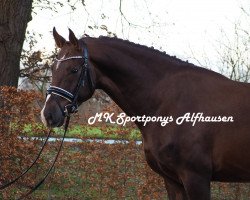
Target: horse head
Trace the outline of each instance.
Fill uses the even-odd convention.
[[[93,73],[90,68],[88,53],[87,47],[83,40],[78,40],[72,30],[69,29],[69,41],[66,41],[62,36],[58,34],[55,28],[53,30],[53,35],[57,46],[60,50],[58,54],[51,67],[52,75],[52,81],[50,86],[47,91],[47,95],[45,104],[41,112],[41,117],[44,124],[49,127],[58,127],[63,125],[65,116],[66,116],[77,111],[77,108],[80,104],[88,99],[93,95],[94,91]]]

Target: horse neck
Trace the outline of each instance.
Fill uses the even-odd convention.
[[[115,39],[93,39],[93,38],[86,41],[89,51],[91,63],[95,72],[95,80],[97,89],[101,89],[105,91],[123,110],[127,114],[131,116],[142,115],[154,115],[158,104],[158,98],[154,94],[155,90],[158,90],[157,84],[162,77],[166,75],[167,72],[162,72],[160,66],[155,61],[154,56],[154,52],[149,50],[144,47],[129,44],[124,41],[120,41]],[[152,52],[151,56],[149,52]]]

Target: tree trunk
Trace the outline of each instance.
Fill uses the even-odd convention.
[[[20,58],[22,50],[23,43],[25,38],[25,34],[27,26],[27,24],[31,19],[32,4],[32,0],[0,0],[0,87],[5,85],[18,87],[18,80],[20,68]]]

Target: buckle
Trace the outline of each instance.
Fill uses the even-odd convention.
[[[76,104],[72,105],[74,104],[69,104],[65,106],[65,108],[64,112],[65,116],[69,116],[71,114],[79,112],[78,111],[78,105]]]

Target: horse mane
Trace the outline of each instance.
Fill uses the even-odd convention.
[[[175,56],[172,56],[168,54],[164,51],[160,51],[160,50],[154,48],[153,46],[149,47],[145,45],[143,45],[126,40],[115,37],[101,36],[99,36],[98,39],[103,40],[108,40],[114,42],[116,41],[124,44],[127,45],[137,48],[144,49],[144,50],[153,52],[158,55],[163,57],[173,62],[177,62],[181,64],[196,66],[194,64],[187,62],[189,61],[184,61],[180,59]],[[84,40],[86,37],[86,35],[85,37],[80,38]],[[87,37],[88,38],[93,38],[88,36]]]
[[[191,68],[208,73],[212,75],[221,77],[226,78],[225,76],[221,74],[206,68],[199,66],[196,65],[187,61],[184,61],[180,59],[175,56],[172,56],[168,54],[164,51],[160,51],[160,50],[154,48],[153,46],[149,47],[148,46],[135,43],[128,40],[121,39],[116,37],[100,36],[97,38],[92,37],[88,36],[85,36],[80,39],[83,41],[86,39],[97,39],[105,41],[118,42],[118,43],[137,48],[144,50],[148,52],[154,53],[156,55],[160,56],[165,59],[169,62],[173,63],[174,62],[179,65],[184,66],[182,67],[187,67]]]

